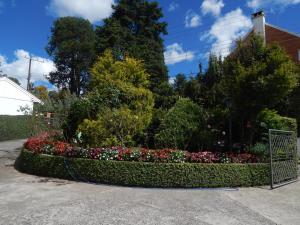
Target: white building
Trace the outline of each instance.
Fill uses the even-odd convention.
[[[23,88],[8,78],[4,77],[0,77],[0,115],[23,115],[24,113],[19,111],[21,107],[29,107],[30,111],[32,111],[34,103],[43,103],[39,99]]]

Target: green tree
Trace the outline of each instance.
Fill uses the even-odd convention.
[[[34,110],[33,115],[40,115],[37,117],[33,116],[34,128],[41,131],[51,129],[57,130],[61,130],[66,124],[67,119],[71,106],[79,99],[74,95],[70,94],[69,90],[62,90],[58,92],[53,91],[49,92],[45,88],[44,86],[35,87],[34,92],[43,102],[43,104],[38,104],[34,106]],[[45,121],[44,115],[48,114],[46,113],[51,113],[51,119]]]
[[[176,102],[178,98],[178,97],[174,91],[174,89],[170,83],[168,82],[163,82],[159,84],[153,89],[155,100],[155,108],[159,109],[163,109],[166,110],[172,107]]]
[[[2,64],[1,60],[0,62],[0,77],[2,77],[4,75],[2,69],[1,70]]]
[[[110,18],[104,20],[104,25],[97,27],[96,31],[97,39],[97,52],[102,53],[107,49],[112,49],[113,54],[116,59],[123,59],[126,55],[138,59],[143,60],[146,70],[149,75],[150,84],[149,88],[153,91],[157,86],[163,82],[168,82],[167,68],[164,62],[164,50],[163,41],[161,37],[162,34],[166,34],[166,23],[160,21],[163,16],[162,10],[156,2],[151,2],[144,0],[119,0],[117,4],[113,6],[114,12]]]
[[[14,77],[7,77],[14,82],[19,85],[21,85],[20,81],[16,78]]]
[[[150,123],[152,116],[152,112],[154,104],[152,92],[148,88],[148,75],[141,61],[128,57],[121,61],[114,59],[111,51],[107,50],[103,55],[99,57],[97,61],[91,70],[92,77],[90,86],[93,92],[99,93],[98,102],[99,107],[91,111],[97,111],[97,115],[95,119],[85,119],[78,129],[82,134],[86,144],[96,146],[106,146],[115,144],[124,145],[132,145],[134,136],[141,133]],[[91,102],[91,96],[96,96],[92,93],[88,98]]]
[[[250,143],[253,135],[253,125],[258,114],[261,111],[265,108],[273,108],[291,92],[297,83],[297,68],[286,53],[277,45],[267,46],[264,45],[260,37],[253,36],[248,44],[241,44],[234,53],[226,59],[224,64],[225,75],[223,81],[227,97],[231,99],[236,119],[240,121],[241,127],[241,135],[245,134],[245,124],[248,124]]]
[[[203,87],[203,95],[204,103],[206,107],[213,108],[217,105],[223,105],[224,103],[224,93],[221,83],[221,81],[224,75],[223,70],[223,63],[221,57],[217,57],[216,55],[211,54],[209,58],[208,66],[207,71],[206,71],[201,83]]]
[[[187,82],[187,80],[184,74],[177,74],[174,81],[174,86],[173,84],[176,94],[180,96],[184,96],[184,93]]]
[[[176,103],[168,112],[164,117],[161,124],[155,137],[156,145],[159,148],[167,147],[185,150],[190,149],[194,141],[198,142],[198,146],[202,144],[204,135],[200,135],[205,131],[207,115],[203,108],[198,105],[189,99],[185,98],[180,98]]]
[[[43,100],[47,100],[49,96],[48,95],[48,91],[46,87],[42,85],[40,85],[35,87],[34,86],[33,94],[43,101]]]
[[[216,56],[217,55],[210,54],[209,58],[208,67],[204,77],[204,83],[207,88],[210,89],[220,81],[222,74],[222,60],[221,58]]]
[[[186,83],[184,89],[184,96],[191,99],[192,100],[196,103],[200,104],[199,105],[203,104],[204,90],[203,86],[199,81],[198,79],[191,77]]]
[[[280,101],[274,108],[280,113],[278,114],[288,116],[294,118],[296,118],[297,119],[298,135],[300,134],[300,67],[298,66],[297,86],[296,87],[288,96]]]
[[[60,88],[68,88],[72,94],[76,94],[78,96],[84,92],[89,82],[89,69],[94,61],[95,55],[95,34],[92,26],[88,20],[74,17],[64,17],[58,19],[55,21],[51,30],[51,36],[48,44],[46,48],[48,55],[52,57],[57,69],[57,70],[50,73],[48,78],[50,82]]]

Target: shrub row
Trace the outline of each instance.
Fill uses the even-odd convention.
[[[139,162],[117,161],[107,161],[76,158],[68,158],[60,156],[54,156],[42,154],[37,154],[24,149],[19,157],[18,164],[21,171],[32,174],[50,177],[93,182],[98,183],[111,184],[127,186],[156,187],[179,187],[184,188],[207,187],[230,187],[266,185],[269,181],[269,166],[265,164],[251,163],[253,164],[213,164],[191,163],[151,163]]]
[[[17,139],[21,139],[26,138],[30,136],[32,132],[32,130],[29,125],[29,116],[15,116],[1,115],[0,118],[0,141],[10,140]]]

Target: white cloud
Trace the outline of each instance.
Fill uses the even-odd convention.
[[[101,20],[107,17],[111,14],[113,10],[111,6],[114,4],[114,0],[51,0],[51,4],[47,7],[50,12],[60,17],[67,16],[75,16],[82,17],[89,20],[93,23]]]
[[[220,15],[222,9],[225,5],[224,6],[223,0],[204,0],[201,6],[201,8],[203,15],[210,14],[211,14],[216,17]]]
[[[289,5],[293,5],[298,4],[300,3],[300,0],[250,0],[247,2],[247,6],[253,9],[256,9],[271,6],[281,6],[285,7]]]
[[[171,2],[168,9],[169,12],[175,11],[179,6],[179,4],[175,2]]]
[[[240,8],[236,8],[238,9],[232,11],[228,13],[222,17],[218,18],[209,31],[207,35],[201,37],[205,37],[210,40],[214,40],[212,47],[211,52],[218,55],[227,56],[230,52],[232,46],[237,39],[244,36],[249,30],[252,26],[252,22],[249,18],[245,16]]]
[[[185,27],[190,28],[197,27],[201,25],[201,17],[197,14],[192,11],[193,10],[188,10],[186,14],[185,21]]]
[[[9,62],[7,60],[4,56],[0,55],[1,67],[2,73],[12,77],[14,77],[18,79],[23,87],[26,87],[27,83],[27,78],[29,62],[27,58],[30,56],[30,53],[24,50],[20,49],[19,49],[14,52],[16,58],[13,61]],[[51,71],[55,71],[55,66],[52,60],[40,57],[34,57],[34,59],[36,59],[40,61],[43,61],[43,63],[33,61],[31,69],[32,73],[31,82],[38,81],[46,81],[46,79],[43,75],[48,75]]]
[[[174,85],[176,78],[177,77],[169,77],[169,84]]]
[[[165,62],[168,65],[170,65],[185,61],[192,61],[194,58],[195,57],[194,52],[190,51],[184,51],[181,45],[177,43],[175,43],[166,47],[166,51],[164,52]]]

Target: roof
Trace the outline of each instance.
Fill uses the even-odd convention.
[[[8,78],[6,77],[0,77],[0,82],[6,82],[13,86],[13,87],[17,89],[29,97],[32,101],[33,102],[42,104],[43,102],[35,96],[25,89]]]
[[[284,32],[288,33],[289,34],[297,37],[300,38],[300,35],[289,31],[284,29],[268,23],[265,23],[265,25],[269,26],[276,29],[281,31]]]

